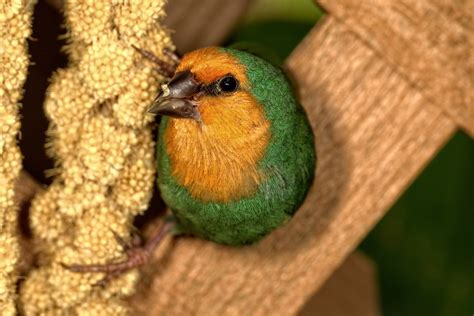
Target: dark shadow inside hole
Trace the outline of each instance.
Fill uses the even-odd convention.
[[[28,40],[28,48],[31,62],[28,69],[28,75],[24,87],[24,94],[21,103],[23,104],[20,111],[21,119],[21,135],[19,143],[21,151],[24,157],[23,162],[24,168],[37,180],[48,185],[53,180],[45,176],[45,171],[54,167],[53,160],[46,155],[45,147],[46,137],[46,131],[48,127],[48,122],[43,110],[43,105],[47,88],[49,84],[50,77],[56,69],[67,66],[67,56],[61,52],[61,47],[65,44],[64,40],[59,39],[60,35],[65,33],[63,16],[59,11],[51,7],[43,1],[39,1],[35,6],[33,18],[33,30],[32,34]]]

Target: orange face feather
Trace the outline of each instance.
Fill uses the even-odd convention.
[[[228,74],[232,74],[237,78],[244,89],[249,88],[248,80],[246,74],[246,69],[236,58],[222,51],[215,47],[209,47],[190,52],[183,57],[175,72],[190,70],[201,83],[209,84]]]
[[[177,71],[190,70],[201,83],[206,84],[211,83],[228,74],[232,74],[240,81],[240,89],[234,93],[215,96],[207,95],[198,98],[198,109],[201,115],[202,127],[195,120],[170,118],[165,136],[166,150],[171,160],[172,173],[179,183],[187,188],[192,196],[203,201],[225,202],[234,200],[254,194],[259,183],[262,179],[262,175],[257,168],[257,164],[264,154],[270,138],[270,125],[266,118],[262,107],[249,91],[249,85],[245,69],[236,58],[215,48],[205,48],[185,55]]]

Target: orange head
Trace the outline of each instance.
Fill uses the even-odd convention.
[[[220,48],[211,47],[194,51],[185,55],[176,70],[175,75],[167,85],[163,85],[163,91],[149,111],[170,117],[165,134],[166,150],[171,160],[172,173],[181,184],[189,189],[192,195],[205,201],[227,201],[254,194],[262,176],[257,169],[257,164],[264,154],[270,139],[270,124],[265,115],[264,109],[251,92],[245,66],[234,56]],[[225,186],[219,185],[226,182]]]

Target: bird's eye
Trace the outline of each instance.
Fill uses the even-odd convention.
[[[219,80],[218,84],[219,88],[220,91],[225,92],[233,92],[237,90],[239,85],[239,83],[237,79],[233,76],[232,75],[228,75]]]

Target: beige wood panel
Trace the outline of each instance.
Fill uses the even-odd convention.
[[[394,67],[415,86],[417,86],[431,102],[440,106],[474,138],[474,13],[472,1],[429,0],[375,1],[344,0],[340,1],[321,0],[317,1],[336,18],[343,23],[378,54]]]
[[[312,297],[308,301],[299,313],[299,316],[313,316],[317,315],[332,316],[376,316],[381,315],[376,272],[373,264],[366,256],[359,252],[353,252],[325,283],[317,293]]]
[[[167,9],[168,15],[164,22],[172,31],[172,38],[179,52],[182,53],[203,47],[217,45],[223,41],[230,33],[238,22],[240,18],[253,0],[224,1],[220,0],[206,0],[202,1],[190,0],[169,0]]]

